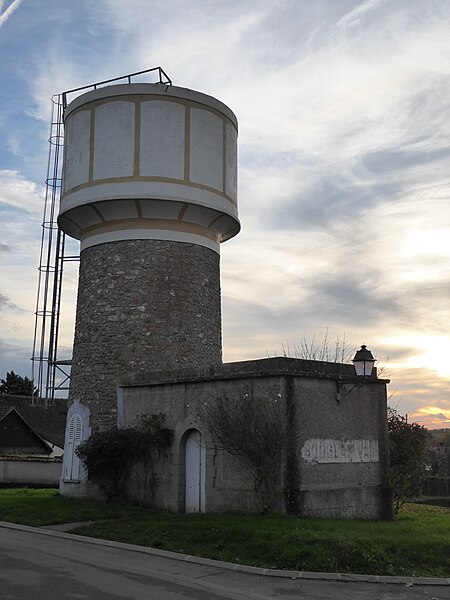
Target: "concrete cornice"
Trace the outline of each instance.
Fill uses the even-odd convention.
[[[174,371],[155,371],[144,375],[124,374],[119,378],[119,387],[157,386],[155,385],[220,380],[228,380],[246,378],[257,378],[279,376],[286,376],[344,381],[348,383],[357,382],[362,382],[355,374],[353,365],[347,364],[282,357],[269,358],[247,361],[228,363],[204,369],[191,368]],[[364,380],[364,383],[385,385],[390,380],[377,378],[376,374]]]
[[[64,114],[65,119],[75,110],[85,104],[113,97],[120,99],[133,99],[137,96],[141,96],[142,100],[161,97],[165,99],[172,98],[175,100],[180,99],[184,101],[190,101],[213,109],[225,115],[233,124],[238,129],[237,117],[231,109],[222,102],[211,96],[191,89],[167,85],[147,83],[134,84],[120,84],[102,87],[85,93],[74,99],[67,107]]]

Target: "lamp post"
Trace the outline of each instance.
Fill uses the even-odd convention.
[[[357,351],[354,358],[352,359],[355,369],[357,377],[364,377],[362,378],[370,377],[372,373],[373,367],[376,361],[370,350],[367,349],[366,345],[362,345],[360,350]]]
[[[371,376],[376,360],[366,345],[362,345],[360,350],[357,351],[354,358],[352,359],[357,377],[361,380],[369,378]],[[336,401],[339,405],[341,396],[347,396],[356,388],[360,388],[362,385],[361,381],[356,382],[349,390],[345,390],[346,383],[344,382],[336,381],[337,386]]]

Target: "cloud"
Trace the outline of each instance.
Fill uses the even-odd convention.
[[[4,294],[0,293],[0,312],[6,309],[6,310],[11,309],[9,310],[20,311],[23,309],[21,309],[16,305],[10,301],[10,299],[6,296]]]
[[[448,410],[443,410],[442,407],[432,406],[424,406],[409,415],[409,421],[411,422],[418,421],[431,429],[438,428],[448,428],[450,425],[450,404],[448,404]]]
[[[31,351],[31,341],[33,333],[35,303],[39,256],[42,214],[44,206],[42,189],[16,170],[1,170],[0,175],[0,218],[5,225],[2,231],[2,250],[0,258],[2,264],[0,272],[0,312],[2,347],[1,359],[6,368],[15,368],[9,364],[15,359],[16,352],[20,357],[21,365],[24,365],[25,346],[28,362]],[[26,368],[28,373],[29,364]]]
[[[342,17],[338,22],[336,26],[338,29],[341,28],[345,29],[361,25],[364,18],[370,12],[375,10],[380,7],[388,1],[386,0],[367,0],[363,2]]]
[[[31,363],[30,358],[31,352],[30,348],[23,344],[13,343],[0,339],[0,363],[2,366],[2,371],[0,371],[0,378],[5,378],[7,372],[13,370],[22,376],[26,376],[30,377],[31,373]]]
[[[406,367],[414,367],[418,369],[422,368],[426,365],[428,370],[444,378],[450,378],[450,369],[447,358],[450,347],[450,340],[445,331],[442,331],[434,335],[428,330],[421,335],[417,330],[409,335],[406,335],[385,339],[385,343],[395,347],[395,345],[403,347],[409,344],[415,350],[414,354],[404,359],[400,364]]]
[[[43,214],[43,189],[33,182],[26,179],[22,174],[15,170],[0,170],[0,208],[3,204],[3,209],[8,208],[20,209],[24,213],[28,213],[31,215]]]
[[[363,323],[368,328],[393,315],[397,316],[401,311],[399,300],[391,293],[380,294],[371,281],[366,281],[359,274],[341,273],[336,274],[330,273],[328,277],[316,282],[310,282],[306,304],[314,308],[314,312],[322,314],[326,321],[334,320],[347,326],[351,326],[357,323]]]
[[[4,9],[5,0],[1,0],[0,5],[0,27],[2,27],[6,22],[15,10],[19,7],[23,0],[12,0],[11,4]]]
[[[91,83],[91,78],[87,72],[88,68],[82,65],[78,65],[71,60],[68,56],[68,51],[64,48],[63,39],[54,41],[50,48],[46,52],[45,61],[40,56],[38,61],[34,58],[35,66],[35,75],[30,82],[30,89],[34,102],[34,106],[28,109],[27,114],[32,117],[41,121],[46,124],[50,122],[52,110],[55,110],[55,116],[57,108],[52,102],[52,97],[55,96],[54,101],[58,102],[57,96],[63,92],[81,85]],[[96,81],[95,77],[92,81]]]

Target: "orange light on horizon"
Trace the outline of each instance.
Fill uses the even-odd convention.
[[[450,410],[444,409],[434,406],[425,406],[418,409],[413,413],[410,414],[409,422],[418,422],[429,429],[433,429],[450,428]]]

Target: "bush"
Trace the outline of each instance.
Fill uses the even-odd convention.
[[[142,415],[135,427],[119,429],[115,427],[107,430],[93,433],[90,438],[78,446],[76,453],[87,468],[89,479],[97,483],[105,493],[108,501],[114,497],[125,497],[127,485],[131,480],[134,471],[138,466],[141,474],[140,479],[145,486],[145,490],[138,490],[140,503],[148,502],[148,494],[153,498],[159,479],[156,470],[157,464],[162,456],[165,456],[173,441],[174,431],[164,426],[165,414]]]
[[[422,483],[429,435],[427,429],[417,423],[408,423],[406,418],[399,414],[393,409],[389,407],[388,412],[389,442],[390,458],[391,481],[394,503],[394,513],[397,514],[401,506],[407,501],[420,495],[422,490]]]

